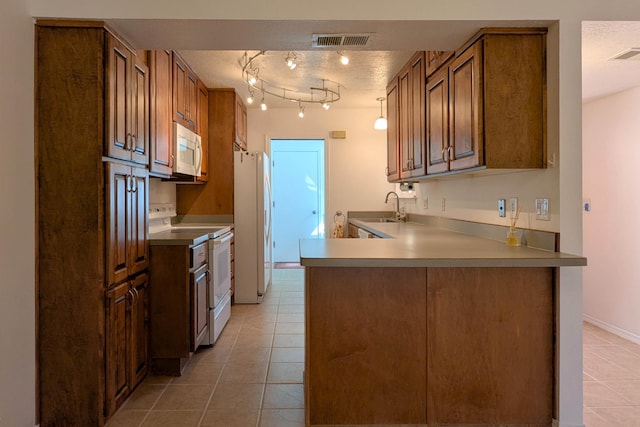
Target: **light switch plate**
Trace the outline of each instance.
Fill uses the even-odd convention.
[[[535,207],[536,219],[539,220],[550,221],[549,210],[549,202],[548,198],[539,198],[535,200]]]

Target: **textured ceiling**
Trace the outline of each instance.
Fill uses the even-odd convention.
[[[108,22],[139,49],[177,49],[208,87],[233,87],[245,98],[248,94],[247,85],[242,80],[241,63],[245,50],[251,55],[263,50],[267,53],[255,63],[260,67],[260,77],[283,88],[306,91],[311,86],[320,86],[324,78],[340,83],[341,100],[334,107],[364,107],[379,108],[378,97],[385,96],[387,84],[414,52],[420,50],[455,50],[483,27],[501,27],[514,26],[547,27],[552,21],[307,21],[246,21],[116,20]],[[351,58],[349,66],[339,64],[336,49],[312,49],[312,37],[313,33],[370,33],[372,38],[366,47],[342,49]],[[284,60],[291,49],[298,55],[299,65],[293,72],[287,68]],[[264,97],[270,107],[291,107],[291,102]],[[249,108],[258,108],[257,102]]]
[[[268,51],[263,55],[254,60],[252,64],[259,69],[259,77],[264,80],[264,87],[267,91],[284,94],[281,89],[286,89],[287,97],[311,99],[310,87],[322,87],[324,79],[331,81],[325,83],[326,87],[334,89],[339,85],[341,100],[335,103],[335,107],[379,107],[376,97],[385,97],[385,89],[389,80],[411,56],[413,52],[401,51],[344,51],[350,59],[349,65],[341,65],[337,51],[295,51],[297,67],[293,70],[288,69],[285,60],[289,51]],[[179,51],[209,88],[222,87],[234,87],[244,97],[248,96],[248,85],[242,81],[242,66],[244,59],[244,51]],[[292,103],[266,94],[265,101],[270,107],[290,108]],[[261,99],[260,82],[254,94],[258,101]],[[318,99],[319,91],[314,91],[314,99]],[[248,51],[250,57],[257,51]]]
[[[630,48],[640,48],[640,22],[602,22],[588,21],[583,23],[582,30],[582,73],[583,101],[587,101],[634,87],[640,86],[640,55],[631,60],[610,60],[610,58]]]
[[[242,81],[241,64],[245,50],[252,54],[265,49],[266,55],[259,59],[260,77],[282,88],[305,91],[310,87],[321,85],[324,78],[340,83],[342,98],[334,107],[379,107],[377,97],[384,96],[386,84],[415,50],[451,50],[457,48],[482,27],[519,26],[549,26],[552,21],[252,21],[110,20],[110,24],[139,49],[178,49],[208,87],[233,87],[244,96],[248,95],[247,85]],[[640,85],[640,54],[635,60],[611,61],[611,57],[632,47],[640,47],[640,22],[603,22],[587,21],[583,23],[582,67],[583,102]],[[314,50],[311,46],[312,33],[350,33],[364,32],[372,34],[371,43],[364,48],[344,49],[352,59],[347,67],[338,64],[336,51],[323,49]],[[293,72],[287,68],[284,59],[290,49],[296,52],[300,65]],[[291,107],[291,102],[273,99],[267,103],[272,107]]]

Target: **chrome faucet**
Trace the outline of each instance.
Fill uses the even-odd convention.
[[[388,203],[389,196],[391,195],[395,195],[396,197],[396,203],[395,218],[398,219],[401,217],[400,213],[399,202],[399,198],[398,194],[394,191],[389,191],[391,192],[388,192],[385,198],[385,204]]]

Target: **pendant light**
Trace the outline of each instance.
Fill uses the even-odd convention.
[[[374,124],[374,129],[379,130],[386,130],[387,128],[387,119],[383,116],[382,103],[385,99],[384,97],[380,97],[376,100],[380,102],[380,111],[381,111],[380,115],[376,120]]]

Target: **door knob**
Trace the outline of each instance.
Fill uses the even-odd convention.
[[[314,215],[318,212],[315,210],[313,210],[312,213]]]

